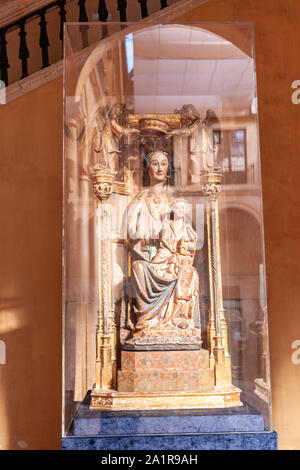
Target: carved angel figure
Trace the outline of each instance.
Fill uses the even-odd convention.
[[[181,110],[175,110],[175,113],[180,113],[180,118],[181,128],[171,131],[170,135],[181,135],[185,137],[189,137],[190,167],[189,166],[190,180],[193,183],[200,183],[200,176],[204,173],[217,167],[216,164],[213,144],[210,138],[207,127],[207,123],[212,121],[217,116],[210,110],[208,110],[205,120],[201,120],[200,116],[193,104],[183,105]]]
[[[127,127],[127,111],[125,105],[120,103],[118,103],[113,105],[110,111],[105,107],[101,109],[97,117],[97,129],[94,140],[94,152],[101,154],[97,166],[101,168],[115,173],[119,170],[118,165],[119,155],[121,154],[120,143],[121,136],[129,136],[135,133],[139,133],[138,129]]]

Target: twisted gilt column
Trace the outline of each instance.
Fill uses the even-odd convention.
[[[207,217],[208,251],[209,279],[210,293],[210,314],[208,326],[208,338],[210,357],[210,367],[214,366],[215,374],[215,386],[231,384],[231,360],[228,347],[228,331],[224,313],[222,287],[221,264],[220,248],[219,225],[218,199],[222,190],[221,186],[222,176],[221,171],[215,170],[204,175],[203,193],[209,197],[206,207]]]
[[[214,358],[214,337],[216,336],[215,313],[214,290],[213,270],[212,265],[212,245],[211,222],[211,207],[208,202],[206,205],[206,216],[207,230],[208,252],[208,256],[209,278],[209,294],[210,298],[209,315],[209,319],[207,329],[207,339],[209,351],[209,364],[210,368],[214,368],[215,363]]]
[[[98,249],[99,283],[98,287],[99,291],[99,300],[98,323],[96,342],[96,389],[101,389],[106,390],[111,389],[115,386],[116,376],[116,362],[115,339],[116,330],[113,317],[112,302],[111,259],[112,255],[111,239],[110,214],[111,206],[109,199],[112,193],[114,174],[106,169],[96,169],[92,176],[95,194],[97,198],[97,223]]]

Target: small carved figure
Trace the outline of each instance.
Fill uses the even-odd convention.
[[[103,169],[105,169],[114,173],[117,173],[118,169],[118,161],[121,153],[120,144],[120,140],[122,136],[130,136],[136,133],[140,133],[139,129],[127,127],[127,110],[124,104],[118,103],[113,105],[110,111],[108,112],[107,107],[101,109],[97,118],[98,123],[94,144],[94,151],[100,154],[100,158],[97,167]]]
[[[199,280],[197,270],[192,266],[196,250],[197,234],[190,225],[185,222],[185,216],[189,208],[187,202],[183,199],[177,199],[171,203],[170,207],[173,220],[164,220],[160,242],[160,247],[157,253],[150,263],[153,268],[160,276],[167,278],[177,278],[177,287],[175,293],[175,305],[171,315],[171,321],[172,325],[182,328],[194,328],[192,315],[199,289]]]
[[[212,121],[212,111],[208,110],[205,120],[201,120],[200,116],[193,104],[187,104],[189,105],[184,105],[180,111],[176,110],[174,112],[180,114],[180,122],[182,127],[174,130],[170,132],[170,135],[180,135],[185,137],[189,137],[190,165],[189,170],[191,183],[200,183],[200,175],[216,168],[214,148],[208,133],[207,123]],[[215,118],[216,118],[215,112],[213,113]]]

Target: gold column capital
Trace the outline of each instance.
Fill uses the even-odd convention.
[[[203,182],[203,194],[209,196],[210,198],[211,199],[216,200],[220,195],[222,191],[222,187],[221,185],[223,177],[221,170],[222,169],[216,168],[209,172],[204,174],[202,178]]]
[[[94,168],[91,179],[92,179],[94,188],[94,192],[96,196],[100,201],[104,201],[108,199],[112,195],[113,189],[113,185],[115,173],[107,169],[103,169],[97,165]]]

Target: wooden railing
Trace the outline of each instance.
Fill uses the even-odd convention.
[[[23,79],[29,75],[28,62],[30,54],[28,45],[26,27],[32,21],[38,21],[39,29],[39,45],[41,52],[41,69],[50,66],[49,53],[50,44],[47,29],[47,15],[54,10],[57,10],[57,20],[59,23],[59,38],[63,47],[63,23],[68,20],[68,12],[67,10],[68,4],[77,2],[78,10],[78,15],[75,21],[86,22],[90,20],[87,13],[87,5],[90,0],[56,0],[48,3],[37,10],[31,11],[27,14],[8,24],[0,27],[0,77],[7,87],[13,80],[9,82],[9,75],[10,61],[20,60],[20,74],[19,78]],[[19,41],[19,49],[15,51],[16,57],[9,58],[7,53],[8,33],[18,29]],[[98,5],[97,19],[102,22],[108,21],[108,13],[107,4],[111,4],[111,1],[99,0]],[[114,0],[117,4],[117,9],[119,13],[119,20],[122,22],[130,21],[127,14],[127,0]],[[136,8],[140,9],[141,18],[148,17],[148,7],[151,0],[136,0]],[[160,0],[160,8],[162,9],[168,6],[167,0]],[[169,1],[169,3],[174,3],[174,1]],[[74,21],[73,17],[70,21]],[[95,21],[95,16],[92,20]]]

